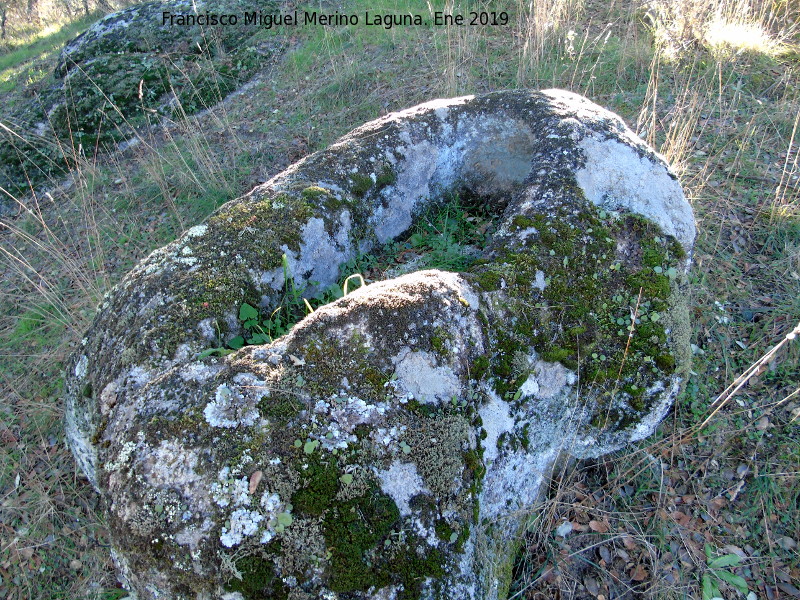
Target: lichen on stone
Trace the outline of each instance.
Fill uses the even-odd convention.
[[[614,115],[570,93],[508,92],[429,103],[368,123],[226,206],[136,267],[105,300],[83,346],[70,363],[67,380],[67,434],[80,466],[107,501],[112,543],[124,584],[144,598],[325,598],[346,600],[505,599],[527,507],[533,505],[559,456],[594,457],[651,433],[679,390],[688,361],[688,316],[682,291],[694,233],[692,213],[668,167]],[[407,234],[427,210],[455,194],[483,202],[492,216],[492,233],[460,273],[424,269],[364,286],[309,314],[285,335],[266,344],[215,352],[243,331],[240,310],[272,316],[287,293],[315,294],[336,281],[340,265]],[[619,170],[601,155],[605,144],[620,157]]]

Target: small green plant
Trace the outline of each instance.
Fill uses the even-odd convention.
[[[420,267],[430,267],[456,271],[465,270],[475,259],[474,250],[483,247],[488,237],[487,232],[490,221],[483,206],[472,206],[460,198],[458,194],[453,194],[442,205],[433,208],[421,217],[408,241],[410,247],[423,254]]]
[[[243,330],[242,334],[234,337],[223,347],[207,349],[199,354],[200,359],[213,355],[224,356],[247,345],[259,345],[269,343],[275,339],[284,335],[297,323],[317,308],[344,296],[350,291],[351,281],[358,280],[361,286],[366,285],[362,274],[356,273],[344,277],[341,283],[333,284],[315,296],[309,298],[304,295],[307,288],[298,286],[291,274],[286,254],[282,258],[284,281],[283,296],[278,306],[268,314],[260,312],[257,308],[245,302],[240,306],[238,317]],[[342,268],[347,268],[351,263],[346,263]]]
[[[368,283],[362,274],[371,271],[383,272],[399,264],[404,253],[412,252],[421,256],[416,268],[436,268],[455,271],[464,270],[475,260],[477,251],[485,246],[492,217],[483,204],[464,201],[456,194],[452,194],[441,204],[424,213],[418,220],[406,242],[391,242],[375,254],[357,256],[341,265],[339,281],[312,297],[306,296],[306,287],[297,285],[291,273],[286,255],[282,256],[284,282],[283,296],[277,307],[268,314],[247,303],[240,305],[238,318],[243,330],[241,334],[232,338],[223,346],[208,349],[198,354],[200,359],[213,355],[224,356],[247,345],[262,345],[284,335],[298,322],[318,308],[348,294],[356,281],[360,288]]]
[[[714,552],[710,544],[705,544],[705,549],[707,568],[701,579],[702,591],[702,600],[712,600],[722,598],[722,596],[717,581],[722,581],[728,584],[744,595],[749,598],[749,589],[746,580],[727,569],[738,566],[741,560],[739,556],[735,554],[727,554],[720,556],[714,556]]]

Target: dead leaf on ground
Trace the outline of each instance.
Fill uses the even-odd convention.
[[[627,550],[634,550],[637,546],[634,540],[631,536],[623,536],[623,544]]]
[[[778,582],[777,586],[779,589],[795,598],[800,598],[800,592],[797,588],[790,584],[781,582]]]
[[[290,354],[289,357],[295,367],[299,366],[303,366],[306,364],[304,360],[304,359],[296,357],[296,356]]]
[[[600,587],[596,579],[592,577],[585,577],[583,583],[587,590],[591,595],[596,597],[600,591]]]
[[[719,496],[714,498],[710,501],[710,506],[714,509],[718,510],[724,508],[728,503],[727,499],[723,497]]]
[[[31,547],[24,547],[19,550],[19,552],[20,556],[26,560],[30,560],[33,555],[34,551],[35,550]]]
[[[607,523],[595,520],[591,520],[589,523],[589,527],[594,531],[600,533],[606,533],[609,531],[609,527]]]
[[[676,522],[681,526],[686,528],[690,525],[691,517],[680,511],[673,511],[671,514],[672,519]]]
[[[249,492],[251,495],[254,494],[263,476],[263,471],[257,470],[251,475],[249,483]]]

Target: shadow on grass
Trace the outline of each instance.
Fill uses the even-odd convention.
[[[44,29],[45,34],[41,35],[30,42],[20,41],[17,46],[5,52],[0,51],[0,92],[6,92],[16,88],[15,70],[25,63],[40,59],[53,52],[59,50],[67,42],[85,30],[102,16],[102,12],[94,12],[80,19],[52,28]]]

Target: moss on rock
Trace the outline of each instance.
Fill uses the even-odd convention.
[[[215,26],[172,26],[163,23],[163,14],[193,15],[211,8],[203,2],[192,3],[185,0],[143,2],[106,16],[63,48],[49,85],[28,104],[17,108],[11,120],[15,125],[13,133],[0,131],[0,185],[13,196],[56,176],[67,173],[71,166],[63,148],[96,148],[131,136],[134,128],[153,123],[162,116],[181,117],[209,108],[246,82],[264,61],[266,53],[260,30],[244,23],[243,13],[256,10],[267,12],[276,11],[278,4],[272,1],[256,3],[246,0],[227,0],[213,5],[213,13],[240,15],[237,25]],[[44,135],[37,128],[43,123],[53,130]]]
[[[145,600],[155,600],[153,581],[176,599],[236,592],[245,597],[336,598],[343,600],[478,598],[505,599],[526,508],[535,502],[559,453],[593,457],[650,434],[678,391],[688,356],[687,316],[679,292],[693,233],[690,210],[666,166],[613,116],[567,92],[511,92],[422,106],[366,125],[230,204],[136,267],[107,299],[68,369],[67,436],[82,468],[109,503],[109,521],[122,576]],[[281,338],[216,357],[207,352],[239,332],[243,303],[270,316],[289,294],[314,294],[337,279],[339,265],[405,234],[427,209],[457,190],[497,208],[491,234],[465,273],[422,271],[366,286],[314,311]],[[603,161],[599,138],[638,174],[642,160],[656,184],[644,199]],[[596,163],[593,178],[583,171]]]
[[[501,397],[513,396],[530,374],[531,364],[515,369],[515,357],[532,349],[542,361],[563,364],[566,368],[579,373],[581,385],[600,388],[611,397],[628,396],[628,414],[619,414],[619,419],[628,424],[651,407],[644,400],[644,390],[657,380],[668,380],[679,366],[667,343],[669,329],[661,316],[672,309],[672,291],[686,253],[655,225],[633,215],[615,214],[597,208],[579,197],[563,201],[551,199],[546,215],[514,216],[509,235],[496,237],[495,261],[472,268],[476,283],[492,292],[503,288],[503,318],[511,317],[512,328],[498,325],[494,338],[491,366],[494,388]],[[522,230],[531,230],[524,238],[524,253],[508,246],[508,238]],[[594,410],[607,413],[609,406],[601,401]],[[652,402],[658,396],[647,394]]]

